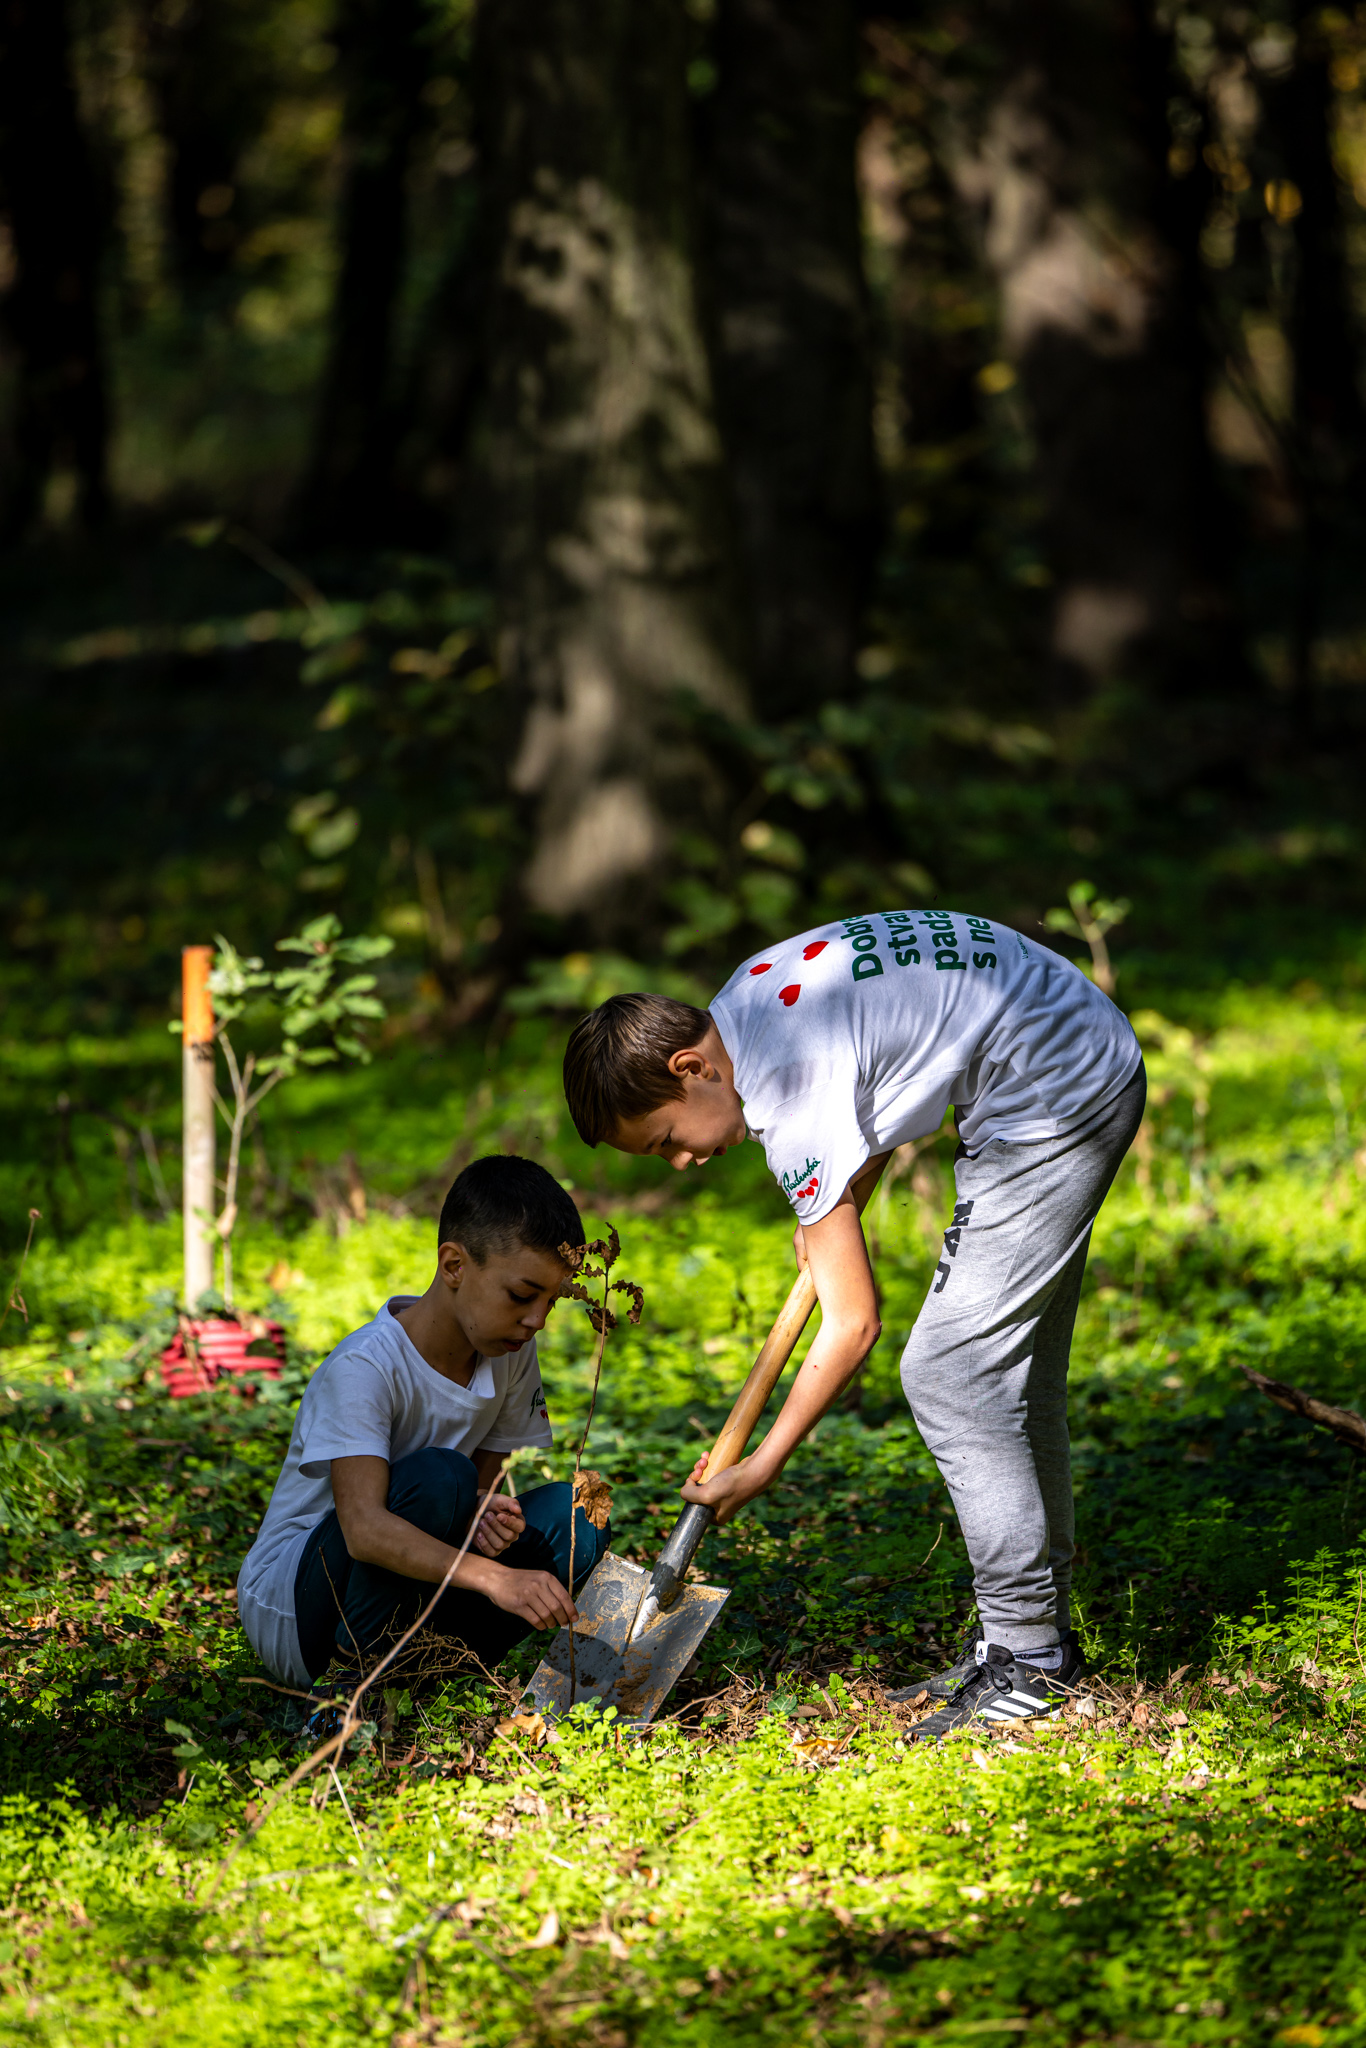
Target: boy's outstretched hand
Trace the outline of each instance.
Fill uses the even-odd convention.
[[[753,1458],[743,1459],[709,1481],[703,1479],[708,1459],[704,1453],[697,1461],[692,1473],[681,1489],[684,1500],[709,1505],[715,1511],[717,1526],[723,1526],[748,1503],[771,1484],[771,1476],[755,1466]]]

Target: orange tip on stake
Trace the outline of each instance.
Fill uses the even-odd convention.
[[[182,1001],[183,1041],[186,1046],[211,1042],[213,1036],[213,1012],[209,981],[214,949],[209,946],[199,945],[182,948]]]

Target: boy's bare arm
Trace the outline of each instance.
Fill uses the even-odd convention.
[[[852,1201],[860,1216],[872,1194],[892,1154],[888,1152],[870,1157],[857,1176],[851,1181],[843,1201]],[[794,1255],[799,1269],[807,1267],[807,1259],[803,1226],[799,1223],[795,1226],[793,1238]]]
[[[357,1456],[331,1460],[331,1484],[338,1518],[349,1555],[357,1562],[373,1564],[422,1583],[437,1584],[444,1578],[458,1552],[388,1510],[389,1464],[384,1458]],[[559,1627],[578,1618],[570,1596],[551,1572],[513,1570],[470,1552],[456,1566],[451,1579],[452,1586],[485,1595],[504,1611],[520,1615],[536,1628]]]
[[[801,1231],[800,1263],[810,1266],[822,1312],[821,1326],[772,1429],[751,1455],[710,1482],[702,1481],[703,1459],[683,1489],[684,1498],[713,1506],[719,1523],[727,1522],[746,1502],[771,1486],[792,1453],[849,1382],[881,1333],[874,1284],[860,1221],[854,1183],[825,1218]]]

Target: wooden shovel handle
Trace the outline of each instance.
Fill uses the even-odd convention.
[[[738,1462],[772,1392],[787,1365],[817,1302],[816,1286],[808,1267],[803,1267],[797,1277],[707,1459],[705,1479],[711,1479]],[[860,1214],[871,1196],[890,1155],[877,1160],[875,1172],[867,1171],[852,1185]]]
[[[801,1269],[709,1455],[705,1475],[708,1480],[737,1463],[743,1455],[749,1439],[806,1326],[817,1301],[816,1286],[808,1268]]]

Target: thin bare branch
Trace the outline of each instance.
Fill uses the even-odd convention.
[[[310,1754],[283,1783],[223,1860],[203,1903],[207,1907],[216,1896],[229,1869],[241,1851],[277,1809],[285,1797],[320,1765],[338,1756],[361,1723],[357,1709],[361,1698],[426,1622],[470,1548],[487,1507],[502,1484],[507,1470],[505,1466],[494,1483],[483,1495],[460,1547],[435,1591],[414,1622],[358,1686],[348,1702],[338,1731]]]

